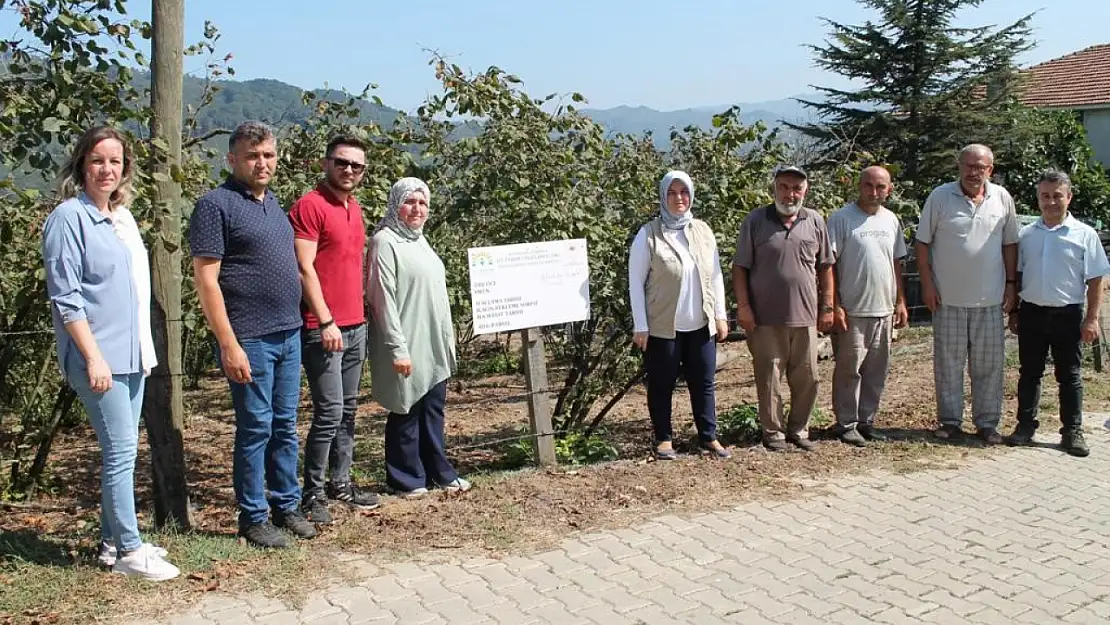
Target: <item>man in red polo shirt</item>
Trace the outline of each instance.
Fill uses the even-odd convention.
[[[358,388],[366,355],[366,322],[363,291],[363,261],[366,238],[360,206],[353,194],[366,168],[366,144],[354,137],[338,136],[328,143],[323,163],[324,181],[290,207],[289,218],[293,227],[303,293],[302,357],[310,387],[313,404],[313,418],[304,451],[304,481],[302,509],[310,521],[325,524],[332,522],[326,499],[336,500],[361,509],[378,507],[377,494],[359,488],[351,481]],[[330,480],[325,484],[325,468],[330,472]]]

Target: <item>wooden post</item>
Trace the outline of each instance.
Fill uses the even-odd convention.
[[[541,330],[535,328],[522,330],[522,352],[528,397],[529,417],[535,452],[536,466],[549,467],[556,464],[551,416],[551,407],[549,394],[545,354]]]
[[[191,530],[193,523],[187,482],[183,434],[184,429],[182,341],[182,198],[181,185],[172,178],[173,168],[181,163],[182,137],[184,21],[184,0],[152,0],[151,102],[152,106],[151,137],[155,140],[153,172],[155,178],[153,204],[154,237],[151,242],[152,286],[152,329],[158,364],[147,382],[143,411],[150,446],[156,528],[173,526],[182,531]]]
[[[1107,319],[1110,313],[1105,305],[1100,308],[1098,324],[1099,330],[1092,347],[1093,351],[1093,362],[1095,371],[1101,373],[1104,369],[1104,353],[1107,343]],[[1105,289],[1103,295],[1103,301],[1105,302],[1107,298],[1107,293]]]

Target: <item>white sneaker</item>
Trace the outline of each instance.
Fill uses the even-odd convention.
[[[450,483],[440,486],[448,492],[464,492],[469,490],[472,486],[470,482],[460,477],[458,477]]]
[[[408,491],[397,491],[398,496],[407,499],[414,499],[422,497],[428,494],[428,488],[421,487]]]
[[[157,554],[154,546],[144,543],[140,548],[118,559],[112,569],[114,573],[130,576],[140,577],[154,581],[163,581],[175,578],[180,575],[180,570]]]
[[[114,544],[101,541],[99,551],[97,558],[99,564],[106,568],[110,568],[115,565],[117,558],[117,549]],[[143,545],[149,546],[155,554],[164,559],[169,553],[163,548],[144,542]]]

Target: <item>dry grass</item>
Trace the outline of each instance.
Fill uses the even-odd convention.
[[[477,487],[462,495],[437,494],[416,502],[388,499],[381,509],[363,514],[336,508],[337,522],[318,539],[286,553],[258,553],[234,539],[235,516],[230,477],[232,416],[225,385],[217,378],[204,381],[202,390],[189,396],[190,421],[187,444],[198,533],[156,536],[186,573],[179,581],[154,585],[97,572],[90,554],[95,540],[98,454],[90,432],[67,432],[54,461],[51,496],[33,508],[10,508],[0,522],[0,623],[67,623],[118,622],[137,606],[171,612],[185,609],[209,591],[258,592],[293,600],[328,580],[345,574],[338,553],[360,553],[377,562],[439,555],[496,555],[544,548],[577,531],[626,526],[662,513],[705,512],[751,499],[802,496],[829,478],[877,469],[899,472],[957,465],[967,457],[992,452],[980,446],[936,444],[929,435],[934,413],[929,333],[914,329],[897,343],[880,423],[892,437],[891,443],[858,449],[827,441],[817,453],[770,454],[757,447],[739,448],[731,461],[718,461],[689,454],[673,462],[652,462],[648,456],[650,432],[641,391],[630,393],[611,416],[607,432],[621,454],[617,462],[557,471],[505,470],[505,446],[462,450],[458,448],[516,433],[527,420],[521,381],[510,375],[451,386],[448,437],[456,463]],[[718,377],[718,409],[756,401],[747,349],[740,343],[725,346],[728,362]],[[359,417],[358,472],[363,480],[381,479],[382,410],[366,398]],[[1088,410],[1110,407],[1110,384],[1103,374],[1086,374]],[[676,424],[680,437],[693,434],[686,395],[675,396]],[[1015,408],[1016,370],[1007,371],[1007,415]],[[146,458],[140,458],[140,501],[149,504]],[[822,386],[821,412],[831,415],[826,384]],[[831,362],[822,362],[821,380],[830,380]],[[1054,393],[1046,386],[1044,406],[1050,409]],[[1045,414],[1045,432],[1056,428]]]

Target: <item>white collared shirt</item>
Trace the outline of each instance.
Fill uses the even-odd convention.
[[[1061,224],[1051,227],[1044,223],[1043,218],[1022,228],[1020,232],[1018,270],[1022,275],[1021,300],[1041,306],[1055,307],[1085,303],[1087,281],[1110,274],[1110,266],[1098,235],[1094,229],[1068,214]]]
[[[148,254],[136,221],[130,211],[124,207],[118,207],[113,212],[113,226],[116,230],[117,234],[124,243],[132,257],[131,273],[139,306],[137,315],[140,345],[141,362],[144,373],[148,374],[158,364],[152,335],[151,316],[151,279]]]

